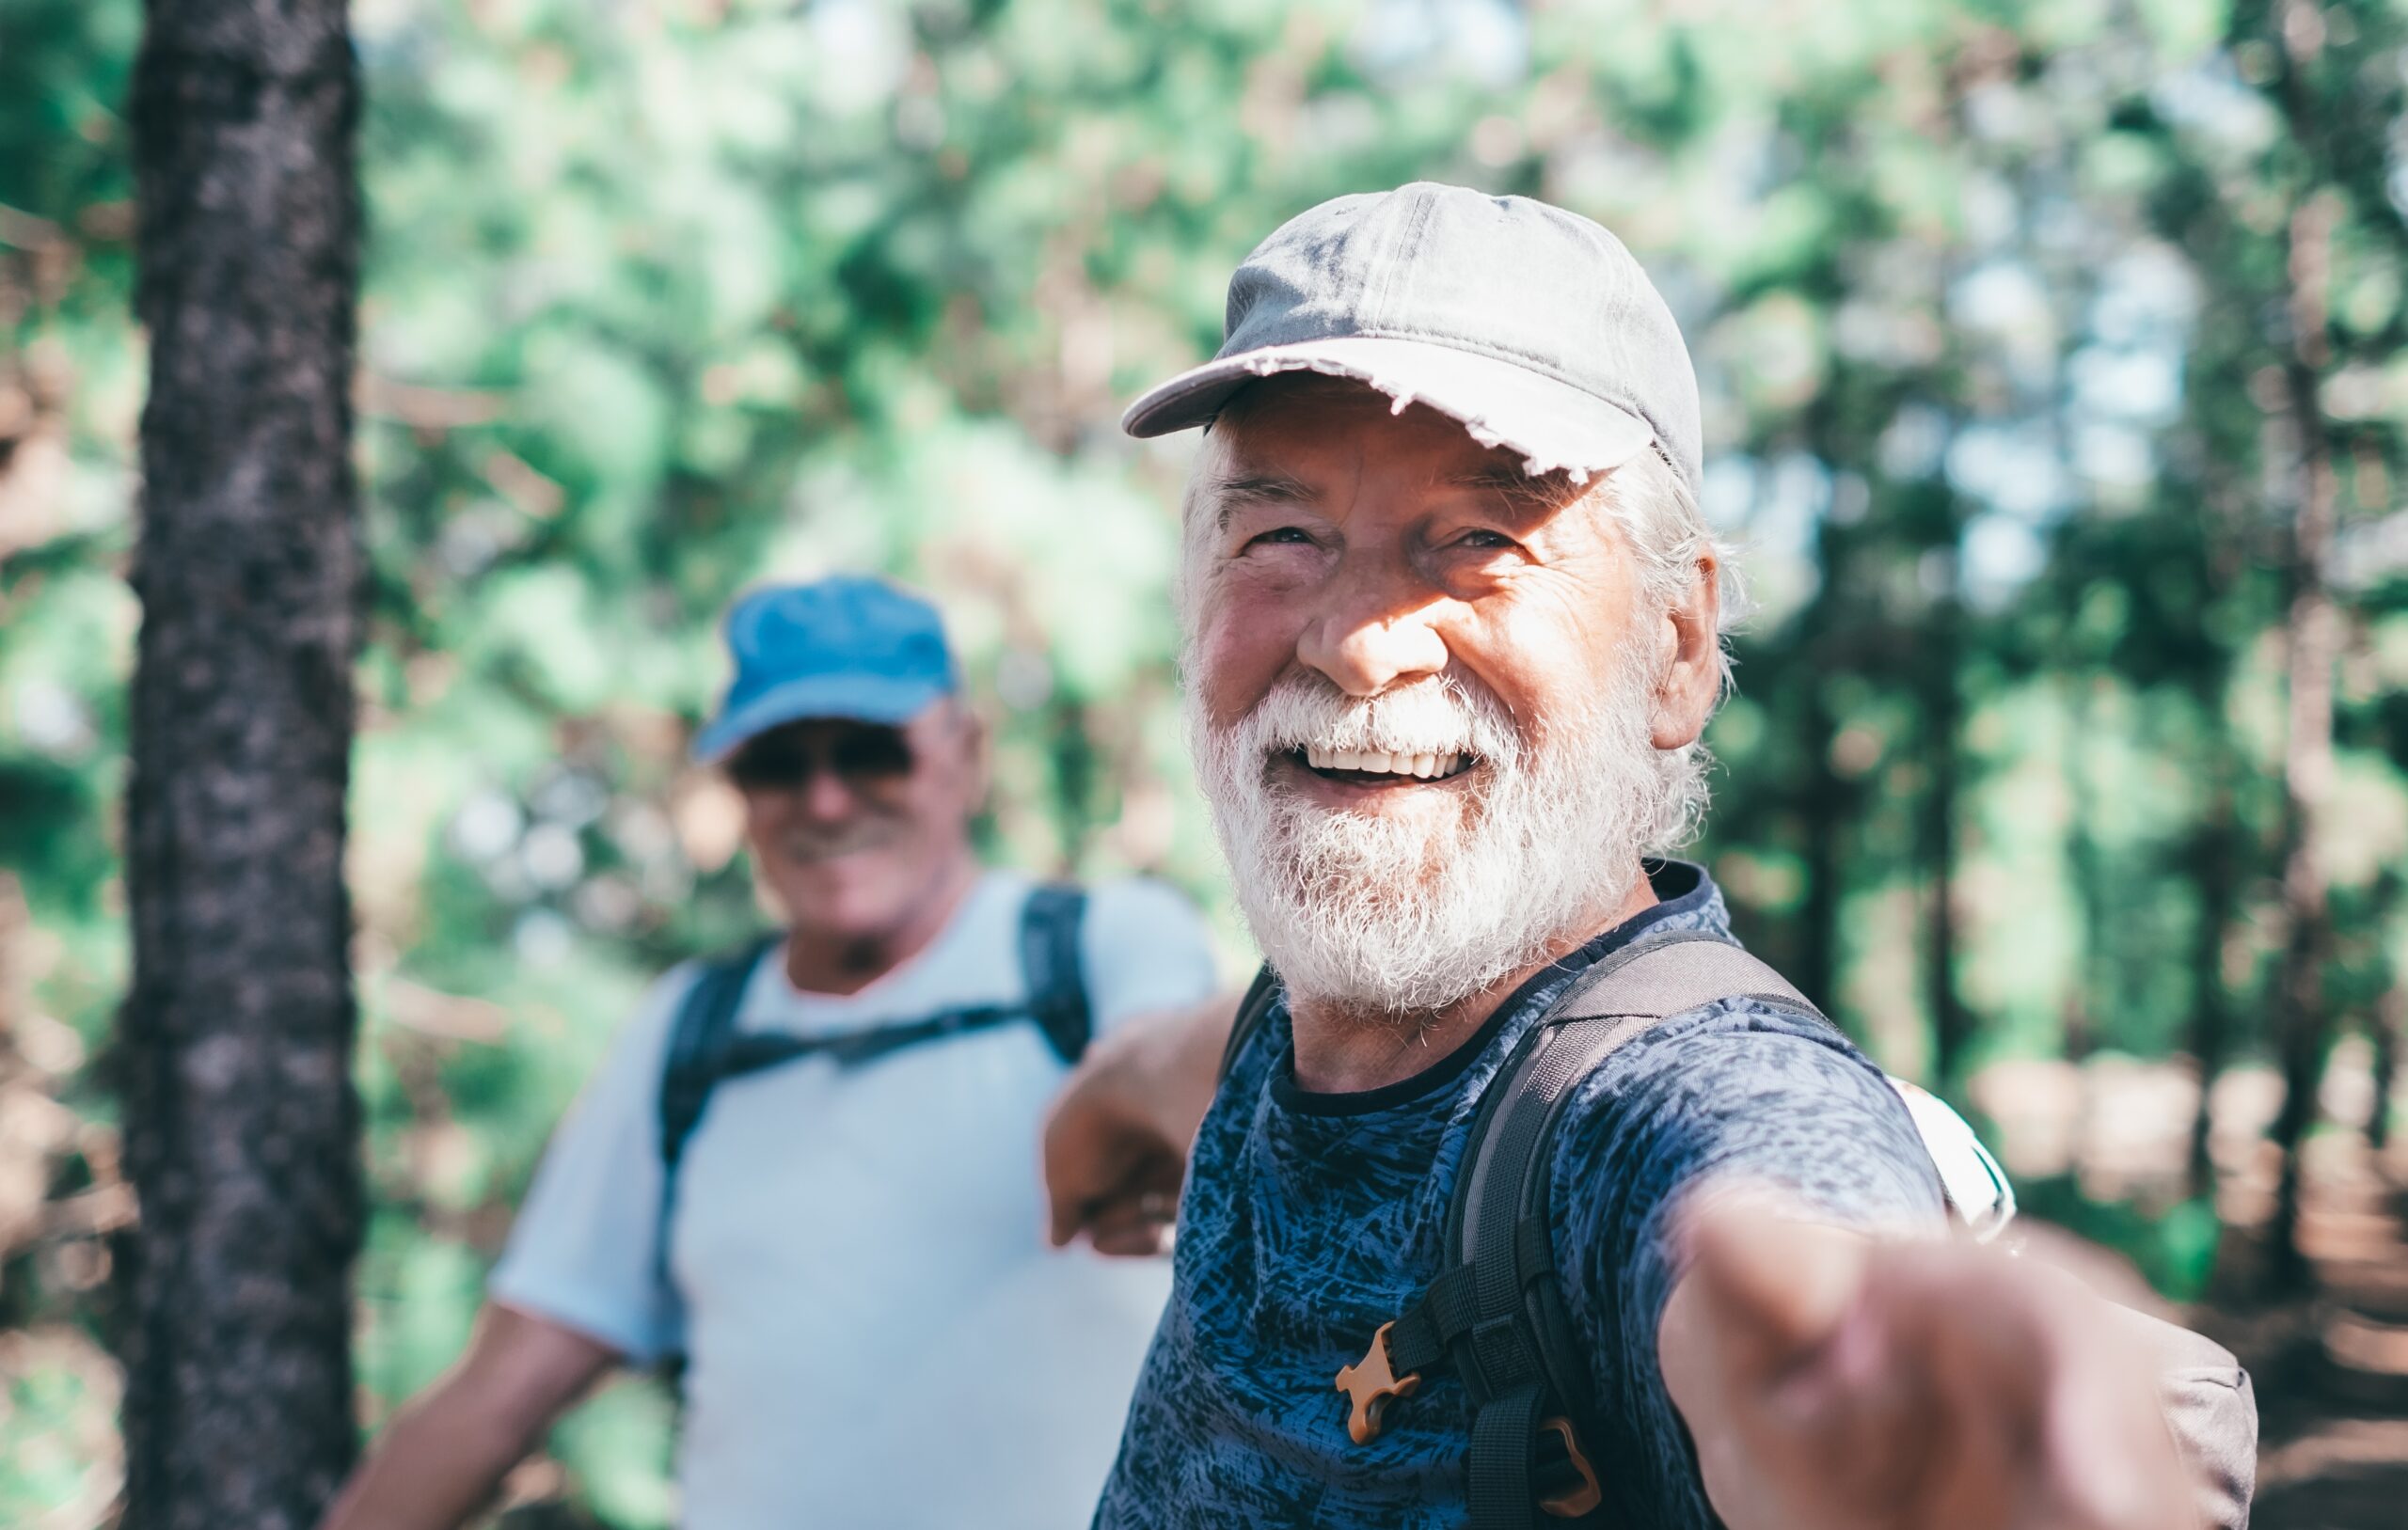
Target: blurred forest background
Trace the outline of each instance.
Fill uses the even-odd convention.
[[[1249,965],[1177,737],[1168,588],[1184,443],[1130,443],[1114,419],[1134,390],[1214,348],[1228,271],[1276,222],[1326,196],[1429,177],[1541,196],[1603,220],[1640,253],[1685,323],[1706,395],[1708,509],[1739,546],[1753,592],[1704,857],[1751,939],[1902,1074],[1928,1080],[1988,1124],[2034,1209],[2109,1242],[2266,1368],[2269,1523],[2381,1523],[2281,1505],[2292,1479],[2408,1460],[2408,1298],[2396,1222],[2408,923],[2408,3],[2206,0],[354,0],[369,223],[356,408],[372,586],[350,816],[372,1222],[357,1277],[360,1406],[369,1425],[450,1361],[547,1132],[649,975],[755,923],[733,801],[685,756],[721,678],[714,617],[747,582],[840,568],[886,569],[938,594],[1001,740],[986,848],[1031,869],[1164,874],[1214,907],[1233,977]],[[137,0],[0,0],[0,1522],[69,1530],[109,1521],[122,1467],[105,1324],[110,1234],[128,1219],[106,1048],[128,972],[119,813],[136,604],[126,583],[146,355],[130,313],[133,215],[123,103],[143,19]],[[515,1493],[562,1522],[666,1523],[669,1404],[657,1385],[626,1383],[576,1413]]]

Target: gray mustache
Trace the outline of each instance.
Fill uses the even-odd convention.
[[[858,823],[827,834],[790,833],[779,839],[780,853],[793,860],[806,861],[832,860],[894,844],[902,837],[895,825]]]

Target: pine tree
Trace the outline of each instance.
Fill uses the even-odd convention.
[[[309,1525],[352,1459],[349,1271],[361,1229],[343,827],[362,567],[350,444],[359,212],[352,156],[359,94],[342,0],[154,0],[134,81],[131,114],[139,205],[137,311],[151,339],[150,391],[140,427],[144,479],[135,581],[143,614],[132,701],[126,853],[135,970],[118,1037],[127,1165],[140,1214],[118,1253],[116,1339],[125,1366],[126,1524],[135,1530]]]

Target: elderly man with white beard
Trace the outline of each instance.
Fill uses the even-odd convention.
[[[1058,1107],[1046,1142],[1057,1242],[1085,1232],[1107,1251],[1152,1246],[1147,1208],[1181,1179],[1175,1282],[1096,1522],[1101,1526],[1610,1524],[1765,1530],[2196,1526],[2202,1491],[2169,1438],[2147,1360],[2098,1299],[2023,1262],[1948,1238],[1945,1191],[1900,1094],[1784,983],[1735,951],[1720,895],[1701,868],[1648,856],[1687,837],[1704,804],[1703,729],[1725,686],[1721,559],[1696,506],[1701,440],[1696,384],[1673,319],[1627,251],[1595,224],[1543,203],[1422,184],[1319,206],[1275,232],[1235,274],[1221,355],[1139,400],[1123,423],[1138,436],[1204,426],[1184,506],[1183,655],[1192,744],[1243,910],[1268,963],[1233,1036],[1228,1005],[1130,1033],[1090,1062]],[[1480,1206],[1458,1191],[1515,1150],[1535,1165],[1525,1199]],[[1553,1090],[1539,1130],[1485,1122]],[[1592,1049],[1540,1078],[1547,1047],[1577,1032]],[[2215,1490],[2245,1506],[2245,1462]],[[1753,986],[1695,977],[1717,959]]]

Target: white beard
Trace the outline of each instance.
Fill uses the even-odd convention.
[[[1201,781],[1246,919],[1259,948],[1293,996],[1364,1017],[1426,1017],[1583,940],[1627,897],[1678,778],[1650,741],[1645,665],[1634,655],[1588,715],[1560,718],[1535,745],[1524,740],[1495,696],[1444,675],[1367,700],[1350,699],[1318,674],[1292,670],[1239,723],[1215,729],[1189,687],[1187,719]],[[1475,753],[1483,773],[1472,791],[1411,789],[1417,811],[1373,814],[1322,808],[1276,782],[1274,759],[1308,745],[1402,753]]]

